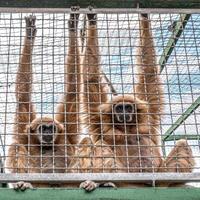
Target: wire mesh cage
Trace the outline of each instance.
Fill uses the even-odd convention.
[[[164,12],[152,12],[148,15],[128,10],[114,12],[108,9],[103,11],[75,11],[72,16],[69,11],[52,13],[44,12],[27,13],[22,12],[10,13],[0,13],[0,100],[1,104],[0,111],[0,149],[1,159],[4,166],[1,175],[1,182],[14,182],[22,180],[33,182],[67,182],[88,180],[132,182],[133,185],[139,182],[152,183],[158,180],[168,186],[170,181],[174,182],[199,181],[199,131],[200,113],[198,107],[200,103],[199,32],[199,14],[170,13],[168,9]]]

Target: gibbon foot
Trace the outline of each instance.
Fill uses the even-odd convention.
[[[27,189],[33,189],[33,188],[32,184],[27,182],[21,181],[19,182],[13,183],[13,186],[15,190],[19,190],[24,191]]]
[[[78,24],[79,15],[81,14],[77,13],[71,13],[70,16],[70,18],[68,22],[70,31],[76,31]],[[79,7],[78,6],[76,7],[71,7],[71,11],[74,12],[75,12],[79,11]]]
[[[35,24],[36,20],[36,16],[31,15],[27,17],[25,17],[26,25],[26,35],[28,39],[34,39],[36,35],[36,30],[37,32]]]

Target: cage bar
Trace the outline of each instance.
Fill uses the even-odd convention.
[[[125,182],[130,183],[134,182],[135,183],[147,183],[150,185],[154,185],[159,182],[164,181],[176,183],[181,183],[186,181],[199,182],[200,180],[200,173],[196,172],[197,173],[183,173],[185,174],[177,173],[153,173],[155,174],[149,173],[114,173],[116,174],[110,173],[64,173],[66,174],[54,173],[46,174],[28,173],[30,174],[24,173],[12,174],[0,174],[0,182],[3,183],[9,183],[21,181],[29,182],[35,182],[40,183],[47,182],[51,184],[57,183],[62,183],[66,182],[68,183],[81,182],[87,180],[93,180],[99,182],[103,181],[108,182],[113,181],[111,182],[117,183],[125,181]]]
[[[99,8],[137,8],[138,6],[142,8],[188,8],[186,9],[193,8],[200,8],[200,4],[198,0],[184,0],[186,1],[177,0],[171,1],[173,0],[168,0],[164,1],[160,0],[154,0],[150,1],[146,0],[123,0],[125,1],[115,0],[104,1],[98,0],[88,0],[90,1],[82,0],[74,0],[68,1],[60,0],[59,2],[54,0],[41,2],[38,0],[32,1],[28,1],[28,2],[24,0],[19,1],[9,0],[11,1],[6,0],[5,1],[1,1],[0,6],[1,7],[14,7],[43,8],[69,8],[72,6],[77,6],[77,5],[83,8],[85,7],[92,6]]]

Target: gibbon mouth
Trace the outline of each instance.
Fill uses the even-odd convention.
[[[44,149],[48,148],[48,149],[52,148],[54,144],[52,143],[46,143],[42,142],[42,146],[41,144],[42,148],[46,148]]]
[[[41,147],[42,149],[42,154],[45,154],[47,150],[52,150],[53,148],[53,144],[49,144],[51,143],[47,144],[48,143],[45,144],[42,143]]]
[[[45,144],[47,145],[50,144],[52,145],[54,141],[54,139],[53,135],[43,135],[42,138],[42,144],[46,145]]]

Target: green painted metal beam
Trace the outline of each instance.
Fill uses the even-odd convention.
[[[171,135],[164,140],[164,142],[170,141],[174,141],[182,139],[193,140],[200,140],[200,135],[193,134],[187,135],[189,134],[183,135],[179,135],[175,134],[177,135]]]
[[[150,0],[152,1],[146,0],[96,0],[45,0],[36,0],[32,1],[24,0],[2,0],[4,1],[0,1],[0,7],[14,7],[35,8],[68,8],[75,5],[78,5],[83,8],[87,7],[91,5],[97,8],[137,8],[139,4],[140,9],[141,8],[192,8],[200,8],[200,1],[198,0],[164,0],[166,1],[160,0]]]
[[[191,15],[189,14],[182,14],[181,13],[180,18],[177,22],[174,28],[173,29],[172,35],[171,35],[169,40],[161,56],[159,61],[160,69],[161,73],[164,68],[172,52],[175,47],[177,42],[183,31]]]
[[[200,95],[187,109],[176,121],[166,132],[162,137],[163,141],[166,141],[179,126],[188,118],[191,114],[192,113],[199,107],[200,103]],[[184,135],[181,137],[185,137],[188,135]],[[196,140],[198,137],[199,136],[196,136]],[[171,138],[173,137],[175,136],[171,136]]]
[[[177,200],[200,200],[200,188],[146,188],[124,189],[98,189],[90,193],[88,193],[80,189],[50,189],[45,189],[29,190],[22,192],[18,192],[11,189],[0,189],[0,200],[36,200],[34,199],[42,200],[68,200],[66,199],[73,200],[75,199],[80,200],[103,200],[101,199],[108,200],[136,200],[170,200],[168,199]]]

